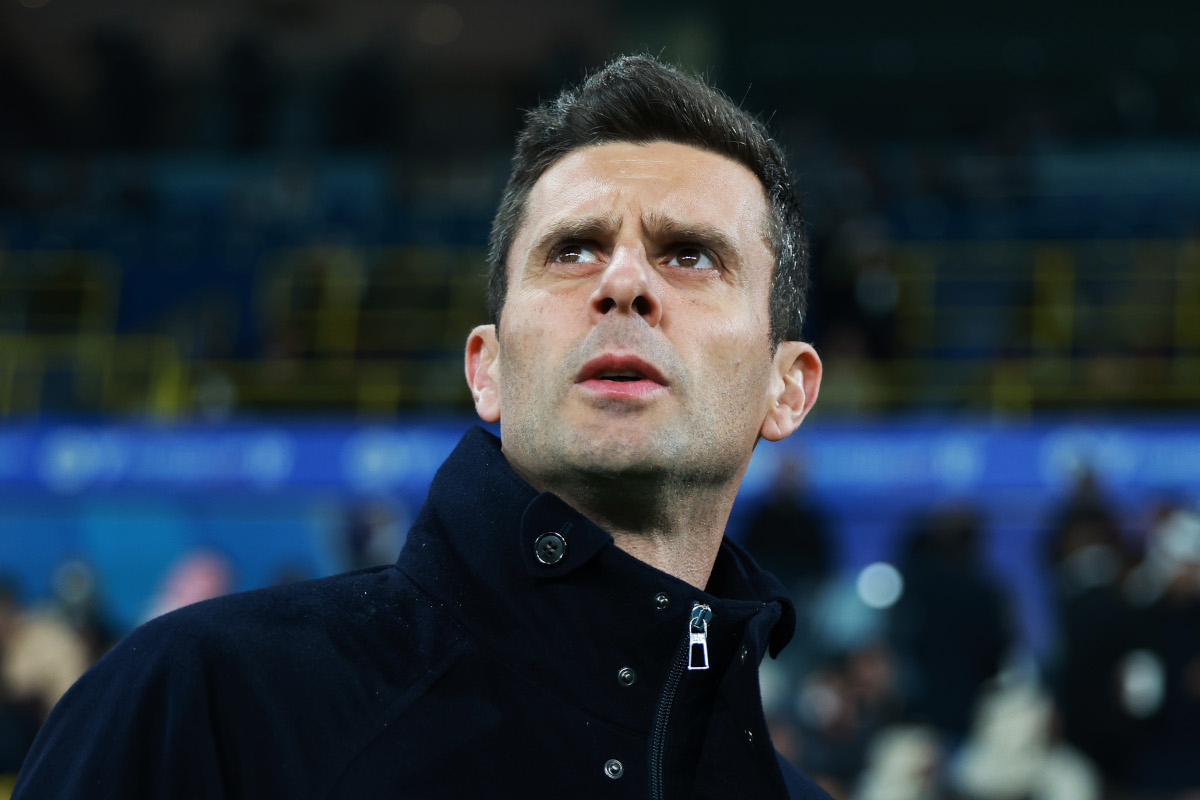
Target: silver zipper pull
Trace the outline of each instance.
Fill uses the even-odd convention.
[[[688,671],[705,670],[709,668],[707,630],[712,614],[711,608],[707,605],[696,602],[693,607],[689,624],[689,648]]]

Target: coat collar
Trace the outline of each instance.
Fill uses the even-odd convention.
[[[514,472],[503,455],[499,439],[477,427],[469,431],[436,474],[427,501],[409,535],[398,565],[516,669],[538,671],[553,663],[571,671],[583,702],[600,695],[620,668],[630,666],[646,677],[625,694],[632,696],[660,685],[683,636],[694,601],[706,604],[714,610],[710,633],[711,671],[696,674],[697,685],[719,682],[730,663],[757,665],[768,649],[775,656],[791,638],[795,623],[794,609],[779,581],[760,569],[738,545],[723,541],[708,586],[702,591],[633,557],[616,547],[610,535],[552,493],[539,493]],[[534,555],[537,539],[547,533],[558,533],[567,544],[563,559],[547,567]],[[579,676],[593,671],[601,685],[589,688]],[[608,708],[616,717],[621,709]]]
[[[708,586],[703,592],[617,549],[610,535],[552,493],[539,493],[515,473],[502,453],[500,439],[476,425],[469,430],[437,473],[431,485],[428,502],[444,525],[451,542],[472,571],[480,576],[496,576],[487,582],[507,591],[515,580],[513,555],[518,556],[525,577],[537,582],[559,582],[599,559],[619,570],[612,576],[614,584],[630,580],[657,585],[682,600],[690,599],[733,611],[744,603],[777,607],[776,618],[770,629],[769,644],[773,658],[791,640],[795,625],[795,609],[781,581],[759,567],[742,548],[727,538],[722,542]],[[561,562],[550,567],[538,562],[535,556],[536,539],[549,531],[563,534],[569,548]]]

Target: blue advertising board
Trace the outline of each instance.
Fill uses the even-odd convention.
[[[118,625],[136,624],[163,571],[181,554],[198,547],[217,548],[234,562],[238,589],[269,583],[284,565],[315,575],[343,568],[334,551],[348,515],[358,503],[387,501],[401,522],[415,514],[433,474],[471,421],[440,419],[386,424],[311,422],[158,425],[147,423],[39,423],[0,428],[0,573],[15,577],[33,602],[50,594],[55,566],[72,557],[94,564]],[[1134,530],[1149,504],[1165,500],[1194,507],[1200,499],[1200,419],[1178,418],[1125,422],[1042,420],[1020,424],[926,419],[863,423],[815,422],[781,444],[760,443],[749,466],[728,530],[736,538],[786,458],[801,465],[812,500],[828,512],[838,566],[849,576],[871,563],[897,559],[906,520],[928,508],[965,504],[983,515],[985,556],[995,575],[1011,588],[1025,639],[1036,649],[1044,648],[1050,635],[1043,540],[1047,521],[1083,470],[1089,469]]]

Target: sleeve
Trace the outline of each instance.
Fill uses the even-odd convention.
[[[210,718],[204,653],[187,629],[168,620],[156,620],[135,631],[82,676],[54,708],[35,741],[19,773],[12,800],[117,800],[138,800],[142,798],[217,800],[225,797],[216,731]]]

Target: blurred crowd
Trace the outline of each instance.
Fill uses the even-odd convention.
[[[1045,576],[1054,599],[1053,644],[1047,653],[1033,653],[1021,633],[1010,590],[983,558],[988,520],[968,506],[930,508],[905,523],[892,564],[877,564],[853,577],[835,567],[837,524],[809,490],[798,462],[783,460],[772,491],[746,516],[739,534],[750,551],[791,587],[799,615],[797,637],[779,661],[766,661],[761,672],[764,703],[777,748],[840,800],[1197,800],[1200,796],[1200,567],[1200,514],[1178,505],[1161,504],[1134,518],[1118,510],[1087,473],[1044,521]],[[51,598],[33,607],[23,604],[17,586],[0,583],[0,790],[16,772],[43,719],[72,682],[122,635],[107,619],[96,577],[86,563],[68,560],[55,573]],[[329,544],[340,569],[390,562],[401,545],[405,511],[378,500],[348,506]],[[234,588],[232,562],[218,551],[190,551],[164,574],[158,592],[146,601],[145,619]]]
[[[1144,520],[1131,520],[1119,513],[1088,475],[1045,521],[1045,569],[1054,600],[1053,646],[1047,653],[1033,653],[1021,635],[1011,593],[982,558],[987,521],[970,508],[933,508],[913,519],[901,536],[894,585],[880,593],[858,577],[856,591],[831,568],[834,530],[795,469],[781,471],[775,494],[750,519],[744,541],[760,560],[791,584],[801,617],[798,639],[779,662],[764,664],[763,690],[777,748],[838,798],[857,800],[1195,800],[1200,794],[1200,514],[1171,504],[1149,509]]]
[[[263,408],[386,411],[468,405],[456,379],[462,334],[482,316],[483,247],[522,111],[623,46],[613,30],[628,26],[652,43],[663,34],[641,13],[617,26],[621,4],[596,2],[587,27],[566,38],[549,35],[560,11],[545,2],[534,25],[487,17],[486,9],[432,2],[419,11],[326,2],[259,3],[53,21],[57,5],[31,1],[4,11],[30,38],[0,31],[0,134],[0,329],[26,337],[40,391],[0,399],[0,409],[70,413],[145,411],[216,418]],[[770,30],[747,23],[739,8],[714,7],[680,14],[663,55],[705,72],[749,108],[763,109],[790,155],[812,231],[813,289],[807,332],[830,364],[819,414],[973,408],[1016,416],[1051,407],[1156,408],[1195,404],[1200,389],[1183,368],[1200,346],[1196,270],[1200,188],[1193,137],[1200,126],[1194,64],[1174,30],[1147,9],[1130,24],[1098,8],[1088,17],[1096,35],[1071,37],[1078,24],[1040,7],[1026,29],[1002,18],[992,30],[955,31],[945,20],[892,19],[878,2],[878,20],[832,8],[820,22],[782,5]],[[78,365],[59,365],[43,353],[54,335],[166,338],[181,363],[158,364],[149,382],[96,398]],[[304,368],[323,360],[408,359],[401,386]],[[377,250],[418,246],[425,270],[390,269]],[[111,357],[125,375],[141,350]],[[845,27],[832,46],[820,26]]]

